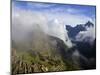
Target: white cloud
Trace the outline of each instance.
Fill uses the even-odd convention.
[[[47,12],[48,11],[44,12],[40,12],[32,10],[25,10],[15,6],[13,6],[12,13],[12,23],[13,25],[12,26],[16,29],[14,30],[13,28],[13,37],[17,38],[19,37],[19,39],[21,38],[25,38],[25,36],[28,30],[33,30],[39,28],[43,29],[41,30],[50,35],[51,35],[55,36],[63,40],[67,45],[72,46],[72,44],[67,34],[65,26],[66,25],[76,26],[78,24],[85,24],[88,20],[92,21],[91,18],[88,17],[80,14],[72,15],[74,14],[59,12],[55,12],[58,10],[51,10]],[[68,40],[66,43],[66,39]],[[69,11],[72,12],[72,10]],[[19,36],[18,36],[19,34],[21,35]],[[23,36],[23,37],[21,36],[22,34]],[[34,4],[29,4],[32,5]],[[16,36],[15,33],[17,34]]]
[[[56,18],[54,19],[53,20],[49,22],[48,27],[49,27],[48,30],[48,34],[54,36],[55,36],[63,40],[64,42],[64,43],[68,45],[68,47],[72,47],[72,44],[69,38],[66,30],[65,25]]]
[[[70,47],[72,45],[70,40],[68,38],[68,34],[67,36],[66,30],[63,24],[61,23],[63,22],[58,21],[60,20],[55,17],[52,18],[52,22],[51,23],[49,17],[48,17],[43,13],[36,12],[30,11],[28,11],[20,9],[17,8],[17,10],[13,9],[15,10],[12,10],[12,37],[15,39],[19,40],[19,41],[24,39],[27,38],[27,35],[29,31],[34,30],[32,31],[39,29],[40,29],[47,34],[57,37],[61,39]],[[66,37],[68,41],[67,43],[66,41]]]
[[[74,14],[74,15],[69,13],[65,13],[61,12],[63,13],[56,12],[50,13],[49,12],[44,14],[50,19],[56,18],[65,25],[71,25],[73,27],[77,25],[78,24],[84,24],[88,21],[90,21],[94,23],[94,22],[91,18],[84,15],[78,14]]]
[[[12,36],[17,39],[20,40],[27,38],[26,37],[26,35],[29,31],[34,30],[38,28],[44,29],[43,28],[45,29],[42,31],[46,31],[47,27],[46,28],[47,23],[46,25],[47,22],[45,17],[40,14],[31,12],[32,11],[20,10],[22,9],[17,9],[15,12],[13,9],[12,14]]]
[[[93,43],[96,37],[95,34],[95,27],[91,27],[86,30],[88,31],[84,31],[78,32],[80,33],[76,36],[76,40],[79,41],[89,42],[91,45]]]

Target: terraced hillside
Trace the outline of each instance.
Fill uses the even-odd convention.
[[[66,53],[68,49],[66,45],[65,45],[63,41],[58,38],[50,36],[48,37],[49,41],[47,40],[43,40],[43,39],[39,41],[34,40],[36,41],[35,42],[33,46],[31,45],[30,47],[32,48],[23,48],[22,44],[18,45],[20,44],[16,44],[13,40],[12,44],[13,42],[12,49],[12,70],[11,68],[12,72],[12,75],[19,74],[35,73],[38,72],[50,72],[55,71],[76,70],[80,69],[79,66],[74,65],[73,62],[66,58],[69,58],[66,55]],[[24,44],[26,47],[25,43]]]

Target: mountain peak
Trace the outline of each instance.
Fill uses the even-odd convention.
[[[92,27],[95,25],[91,22],[89,21],[84,25],[89,27],[93,26]]]

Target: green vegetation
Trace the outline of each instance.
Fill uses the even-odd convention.
[[[74,70],[77,68],[70,63],[72,62],[68,62],[66,59],[65,63],[60,57],[59,59],[57,58],[46,56],[44,56],[38,53],[35,55],[30,54],[32,53],[25,51],[27,52],[23,52],[19,51],[21,52],[16,52],[16,49],[15,51],[16,55],[15,53],[12,57],[12,75],[19,74],[33,73],[40,72],[45,72],[60,71],[65,71]]]
[[[65,66],[63,62],[57,59],[48,57],[47,56],[43,56],[39,54],[38,53],[35,57],[35,55],[33,56],[30,54],[26,52],[22,53],[21,52],[19,53],[16,52],[16,55],[12,56],[12,73],[13,75],[18,74],[28,73],[41,72],[59,71],[65,70]]]
[[[74,65],[72,61],[67,59],[66,56],[66,52],[68,48],[67,47],[62,40],[59,39],[54,37],[49,37],[49,41],[48,39],[44,40],[46,39],[42,39],[39,41],[35,40],[32,46],[29,46],[29,43],[25,44],[27,43],[16,43],[16,45],[14,41],[12,41],[13,46],[12,44],[12,56],[11,60],[12,58],[11,62],[12,60],[12,66],[11,71],[12,69],[12,75],[21,74],[33,73],[42,72],[50,72],[65,71],[78,70],[79,68],[79,66]],[[54,44],[53,46],[52,41],[56,41],[57,44],[56,45]]]

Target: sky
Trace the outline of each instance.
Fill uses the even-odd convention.
[[[17,1],[13,1],[12,4],[12,37],[19,40],[20,38],[20,40],[25,39],[26,36],[28,35],[29,31],[34,30],[34,31],[38,29],[39,30],[41,30],[47,34],[49,34],[49,35],[57,37],[63,40],[65,43],[66,44],[70,47],[72,46],[72,44],[70,38],[68,36],[67,31],[65,25],[71,25],[73,27],[77,25],[78,24],[84,24],[89,21],[91,21],[95,26],[95,15],[96,11],[94,10],[96,10],[95,6],[79,5],[66,4],[50,3],[33,2]],[[79,39],[79,36],[85,34],[89,35],[91,33],[92,36],[94,34],[90,32],[92,31],[90,30],[87,32],[81,32],[78,37]],[[92,30],[94,33],[95,28],[93,28]],[[68,40],[66,43],[66,39]]]
[[[65,24],[68,24],[73,26],[79,23],[80,25],[80,23],[84,23],[88,20],[93,21],[91,22],[95,23],[95,15],[96,11],[94,10],[96,10],[95,6],[78,5],[68,4],[64,4],[50,3],[44,3],[34,2],[20,1],[13,1],[13,6],[16,8],[18,8],[22,10],[30,11],[34,12],[45,13],[45,16],[47,16],[51,19],[50,20],[53,18],[57,18],[61,20],[62,18],[62,22]]]

